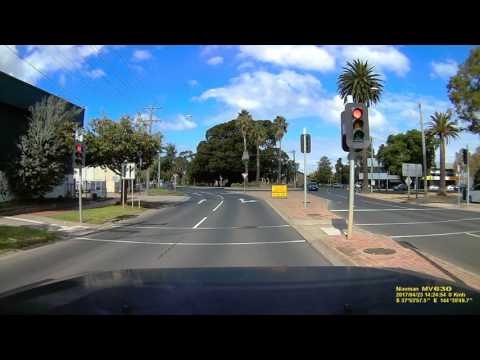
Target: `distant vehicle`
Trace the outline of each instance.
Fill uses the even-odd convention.
[[[447,187],[447,191],[452,191],[450,192],[457,191],[458,191],[458,187],[453,185],[448,185]]]
[[[317,183],[313,182],[310,182],[307,186],[307,190],[310,191],[318,191],[319,188]]]
[[[408,189],[407,185],[406,185],[402,183],[403,184],[399,184],[393,187],[393,190],[396,191],[404,191],[408,190]]]
[[[336,184],[333,184],[333,188],[343,188],[343,185],[338,183],[334,183]]]
[[[437,185],[430,185],[428,188],[429,191],[437,191],[439,190],[439,186]]]
[[[472,202],[480,202],[480,184],[476,184],[470,192],[469,201]]]

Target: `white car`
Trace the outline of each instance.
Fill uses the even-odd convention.
[[[470,194],[469,199],[470,202],[480,202],[480,184],[478,184],[474,186],[472,190],[470,190]]]
[[[429,191],[437,191],[439,190],[439,186],[435,185],[430,185],[428,188]]]
[[[448,189],[446,190],[452,192],[456,190],[456,187],[453,185],[448,185],[446,189]]]

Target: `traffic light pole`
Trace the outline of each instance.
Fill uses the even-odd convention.
[[[351,239],[352,237],[353,225],[353,219],[354,197],[354,179],[355,175],[354,164],[354,151],[350,150],[349,163],[349,196],[348,201],[349,199],[348,218],[347,239]]]
[[[80,163],[79,170],[80,181],[79,184],[79,221],[81,224],[83,220],[82,213],[82,166]]]
[[[303,131],[304,136],[303,138],[304,158],[304,208],[307,208],[307,168],[306,170],[307,164],[307,138],[306,133],[307,135],[306,128],[304,128]]]

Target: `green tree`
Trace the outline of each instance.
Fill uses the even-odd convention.
[[[357,59],[352,62],[347,62],[343,68],[343,72],[339,76],[337,83],[338,92],[346,104],[348,95],[352,96],[354,102],[363,104],[368,107],[379,102],[381,94],[383,90],[383,82],[380,77],[380,75],[374,72],[374,66],[370,66],[367,61]],[[363,175],[364,179],[368,179],[367,155],[367,151],[365,148],[362,152],[362,161]],[[368,186],[367,181],[362,181],[362,189],[367,192]]]
[[[333,174],[332,172],[332,168],[330,160],[325,156],[323,156],[318,163],[318,167],[316,172],[315,172],[313,176],[315,180],[322,184],[326,184],[329,183],[330,179],[331,179]]]
[[[454,105],[458,117],[468,124],[467,130],[480,135],[480,47],[475,47],[470,52],[469,56],[464,63],[460,65],[456,75],[451,78],[447,86],[449,98]]]
[[[440,151],[440,188],[439,195],[446,196],[445,177],[446,176],[445,169],[446,146],[449,142],[449,140],[454,139],[459,137],[460,129],[456,126],[456,122],[452,122],[451,119],[452,113],[449,111],[443,113],[441,112],[435,112],[431,117],[431,121],[429,124],[429,134],[433,136],[438,139],[439,143]]]
[[[158,136],[149,134],[143,129],[137,128],[130,117],[124,116],[118,122],[110,119],[94,119],[91,121],[90,130],[85,136],[87,148],[86,159],[87,164],[104,168],[108,168],[115,173],[120,176],[122,169],[122,165],[125,161],[137,163],[137,167],[140,172],[150,166],[158,155],[157,151],[160,147],[160,141]],[[140,169],[140,157],[142,160],[142,166]]]
[[[281,143],[282,139],[287,132],[288,124],[283,116],[278,116],[274,119],[275,131],[275,139],[279,142],[278,155],[278,177],[277,181],[280,185],[281,181],[281,170],[282,156]]]
[[[336,163],[335,166],[335,180],[337,183],[346,184],[348,183],[349,171],[349,166],[343,163],[341,158],[338,158]]]
[[[10,188],[19,198],[27,198],[42,197],[63,181],[67,170],[71,164],[73,152],[73,136],[74,130],[78,125],[73,121],[79,114],[81,110],[72,109],[64,100],[51,96],[44,98],[29,109],[30,113],[28,128],[26,134],[20,137],[18,145],[18,155],[10,163],[6,171]]]
[[[253,132],[253,137],[255,141],[256,145],[256,182],[258,183],[260,180],[260,147],[264,145],[268,138],[268,133],[267,129],[262,122],[258,121],[256,121],[255,123],[254,121]]]

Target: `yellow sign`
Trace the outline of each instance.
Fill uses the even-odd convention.
[[[426,180],[433,180],[433,176],[429,175],[430,176],[426,176]],[[423,176],[422,179],[424,178]]]
[[[287,198],[288,196],[288,192],[287,185],[272,185],[272,198]]]

